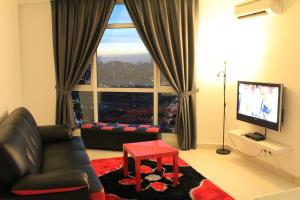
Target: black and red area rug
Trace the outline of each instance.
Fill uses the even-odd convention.
[[[166,157],[162,159],[162,172],[156,172],[156,160],[143,160],[141,163],[142,191],[140,192],[136,192],[135,187],[135,182],[134,161],[132,157],[129,157],[128,161],[129,165],[129,174],[126,178],[123,174],[123,158],[120,157],[113,158],[92,160],[91,163],[102,184],[103,184],[106,195],[106,200],[122,200],[126,199],[153,200],[191,200],[189,199],[198,200],[233,200],[235,199],[215,185],[195,170],[179,157],[179,183],[177,186],[173,186],[172,175],[173,177],[172,158],[170,157]]]

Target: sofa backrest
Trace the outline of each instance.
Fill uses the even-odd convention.
[[[40,135],[38,130],[37,125],[32,115],[27,109],[23,108],[16,108],[0,125],[0,187],[8,187],[17,179],[27,174],[35,174],[39,172],[41,164],[42,147],[42,143]]]

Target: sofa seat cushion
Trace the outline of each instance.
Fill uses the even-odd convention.
[[[74,170],[80,170],[86,173],[88,177],[89,189],[91,193],[93,193],[98,192],[103,190],[103,187],[99,179],[95,173],[93,169],[90,165],[82,165],[74,168]]]
[[[84,151],[79,151],[68,151],[60,152],[53,154],[48,155],[43,157],[43,163],[41,171],[41,173],[45,173],[48,171],[63,169],[86,164],[90,164],[89,158],[86,152]]]
[[[57,172],[42,174],[31,175],[27,175],[16,181],[11,189],[12,193],[22,196],[47,194],[63,192],[68,192],[80,190],[88,187],[88,177],[86,173],[79,170],[72,170],[68,171],[62,172]]]
[[[95,193],[103,191],[103,187],[93,169],[90,165],[90,162],[87,153],[85,152],[85,148],[81,137],[73,137],[72,140],[45,144],[44,148],[43,163],[41,173],[52,173],[67,172],[71,170],[79,170],[87,174],[88,178],[89,189],[90,193]]]
[[[44,153],[43,151],[44,156],[48,156],[49,155],[58,153],[62,152],[71,151],[84,151],[85,149],[83,142],[81,138],[82,137],[73,137],[71,140],[61,141],[53,143],[49,143],[44,146]]]

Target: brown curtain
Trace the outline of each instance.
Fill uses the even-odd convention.
[[[123,0],[135,25],[139,34],[152,57],[179,96],[179,101],[177,110],[176,127],[176,131],[179,145],[181,149],[188,150],[192,148],[196,148],[196,138],[195,95],[196,91],[195,84],[195,41],[196,29],[198,18],[198,0]]]
[[[56,124],[65,124],[75,128],[75,123],[71,97],[71,92],[74,87],[80,80],[92,59],[102,36],[116,0],[57,0],[51,2],[54,53],[55,63],[56,85]]]

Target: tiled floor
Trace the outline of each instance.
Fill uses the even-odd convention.
[[[231,195],[238,200],[253,200],[254,197],[266,194],[285,190],[291,188],[298,186],[294,183],[289,181],[254,163],[249,160],[245,159],[237,153],[234,152],[229,155],[220,155],[215,153],[215,149],[196,149],[198,150],[184,151],[180,151],[179,156],[187,162],[202,174]],[[95,150],[88,150],[88,153],[91,159],[113,157],[118,156],[122,156],[122,152]]]

